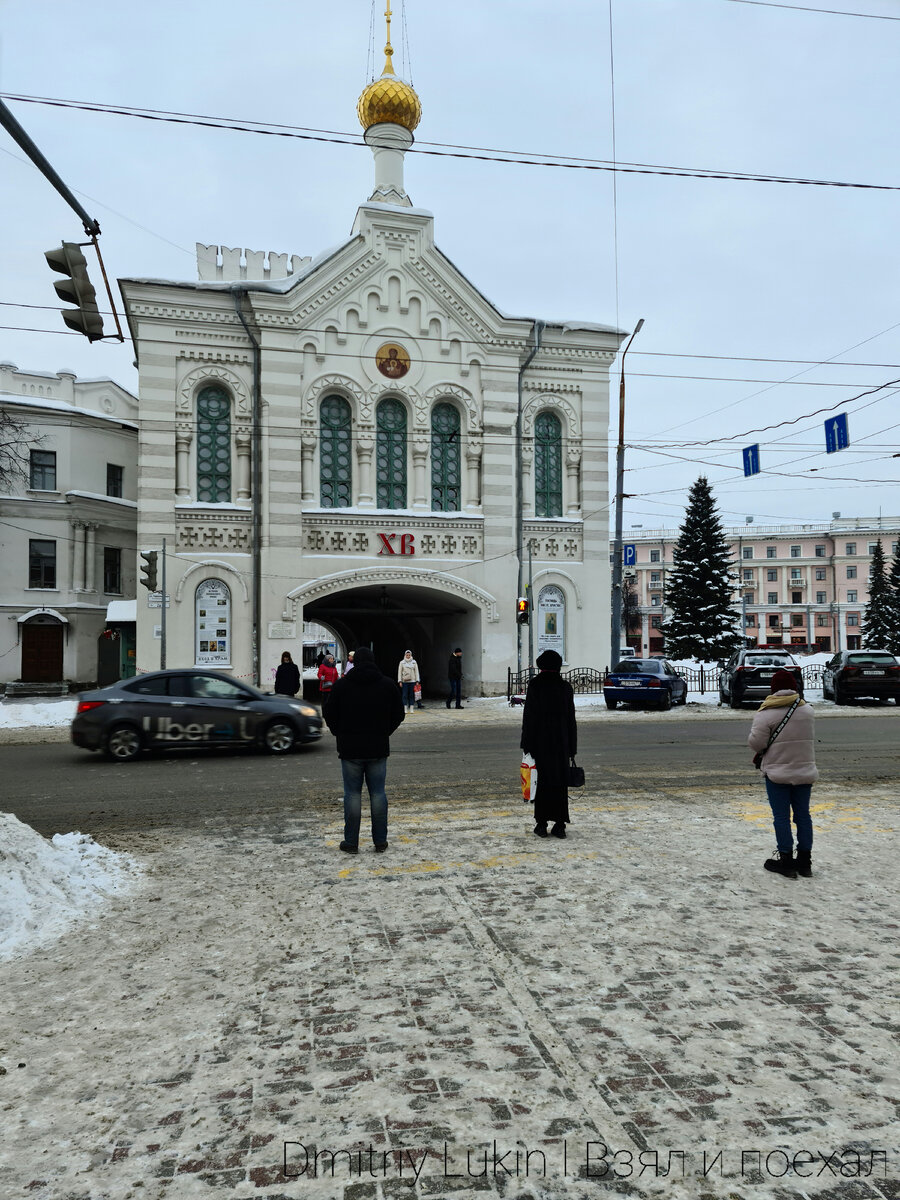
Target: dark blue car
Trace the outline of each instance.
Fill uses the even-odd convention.
[[[630,658],[619,662],[606,678],[603,689],[606,706],[610,709],[615,709],[619,703],[656,707],[667,711],[674,704],[687,704],[687,684],[668,660],[656,658],[650,659]]]

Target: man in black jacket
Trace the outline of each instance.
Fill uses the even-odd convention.
[[[448,665],[448,680],[450,693],[446,703],[447,708],[451,708],[451,702],[455,699],[455,706],[458,710],[463,707],[461,703],[461,691],[462,669],[461,661],[462,649],[458,647],[450,654]]]
[[[354,669],[335,684],[323,708],[323,716],[337,743],[337,752],[341,762],[344,792],[344,839],[340,844],[340,850],[357,854],[360,828],[362,784],[365,779],[370,801],[373,841],[377,852],[387,850],[387,799],[385,791],[386,770],[390,736],[403,721],[405,715],[399,691],[394,683],[380,671],[369,648],[360,646],[354,654]]]

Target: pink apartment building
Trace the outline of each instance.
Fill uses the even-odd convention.
[[[734,602],[740,609],[748,646],[793,646],[797,652],[833,651],[860,648],[863,616],[867,601],[871,556],[880,538],[888,565],[900,538],[900,518],[841,518],[838,514],[828,523],[787,526],[757,526],[751,523],[725,529],[730,541],[738,579]],[[648,655],[665,651],[661,628],[665,614],[665,586],[678,530],[647,530],[637,525],[625,532],[625,542],[636,545],[636,564],[625,571],[631,576],[639,604],[641,631],[630,631],[626,640],[640,654]]]

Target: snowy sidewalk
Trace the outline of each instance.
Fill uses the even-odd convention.
[[[436,1195],[570,1198],[608,1194],[675,1198],[897,1198],[896,1056],[898,811],[895,785],[852,797],[817,788],[814,878],[789,882],[760,869],[773,838],[758,786],[725,800],[711,777],[708,788],[681,791],[664,785],[583,796],[566,842],[535,840],[527,812],[431,796],[392,805],[389,852],[342,856],[336,807],[273,821],[241,836],[215,821],[201,834],[131,838],[123,846],[148,864],[143,887],[49,947],[4,965],[0,1034],[3,1196],[41,1200],[386,1198]],[[861,1179],[847,1172],[883,1149],[889,1166]]]

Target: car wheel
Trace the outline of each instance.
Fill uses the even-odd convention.
[[[606,697],[605,700],[606,707],[611,710],[615,710],[619,702],[617,700]]]
[[[678,702],[681,706],[686,706],[687,702],[687,690],[686,686]]]
[[[113,761],[120,762],[126,762],[133,761],[140,753],[143,747],[141,735],[137,729],[130,725],[117,725],[112,728],[107,735],[104,747],[105,756]]]
[[[742,704],[741,700],[736,698],[732,692],[728,699],[729,707],[733,709],[737,709],[741,708]]]
[[[833,695],[833,700],[836,705],[846,705],[850,702],[843,692],[835,684]]]
[[[672,706],[672,694],[670,689],[666,688],[660,706],[661,711],[669,711]]]
[[[266,751],[271,754],[286,754],[294,747],[297,737],[295,729],[289,722],[282,720],[274,720],[267,725],[263,734],[263,744]]]

